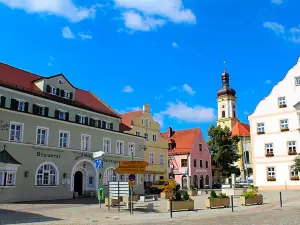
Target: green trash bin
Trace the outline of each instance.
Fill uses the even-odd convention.
[[[104,201],[104,197],[105,199],[104,194],[104,188],[99,188],[98,191],[98,200],[101,201],[99,200]]]

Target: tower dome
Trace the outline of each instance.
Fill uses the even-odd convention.
[[[235,96],[236,92],[235,90],[230,87],[229,82],[229,72],[228,74],[225,68],[224,71],[221,76],[222,82],[222,87],[219,91],[218,89],[217,96],[219,97],[223,95],[228,95]]]

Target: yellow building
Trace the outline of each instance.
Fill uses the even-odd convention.
[[[241,177],[243,178],[248,175],[252,174],[252,166],[250,160],[251,158],[250,129],[249,125],[240,122],[237,117],[236,108],[236,91],[230,87],[229,82],[229,75],[225,69],[221,76],[222,80],[222,87],[217,93],[218,112],[218,116],[217,125],[219,125],[223,128],[228,127],[232,132],[233,136],[237,135],[241,140],[238,144],[238,150],[241,157],[237,164],[237,165],[241,172]]]
[[[120,130],[134,135],[141,136],[145,137],[144,145],[141,149],[145,150],[145,161],[149,163],[149,166],[146,167],[146,172],[144,177],[144,181],[149,181],[153,182],[160,179],[168,178],[168,141],[161,137],[160,130],[160,124],[154,120],[150,112],[150,106],[144,103],[143,110],[140,110],[123,114],[121,114],[121,118],[122,118]]]

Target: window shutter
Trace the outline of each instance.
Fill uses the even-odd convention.
[[[98,121],[98,128],[101,128],[101,122],[103,121],[99,120]]]
[[[6,108],[5,107],[6,97],[5,96],[1,96],[1,102],[0,107]]]
[[[48,117],[49,113],[49,109],[50,108],[46,107],[44,109],[44,116]]]
[[[10,108],[14,110],[18,109],[17,108],[17,100],[12,98],[11,101],[11,103]]]
[[[90,118],[89,125],[92,126],[93,126],[93,120],[94,119]]]
[[[113,123],[110,123],[110,130],[113,130]]]
[[[81,116],[77,115],[75,117],[75,122],[78,123],[79,123],[80,117]]]
[[[27,102],[25,102],[24,108],[24,112],[28,112],[29,103]]]
[[[60,92],[62,93],[60,93],[62,98],[63,97],[64,97],[65,92],[62,88]]]
[[[55,118],[58,119],[59,117],[59,110],[55,110]]]
[[[89,120],[88,117],[85,117],[85,125],[88,125]]]
[[[37,106],[38,105],[34,104],[32,106],[32,113],[36,115],[37,113]]]
[[[51,89],[50,85],[47,85],[46,88],[46,93],[50,93]]]
[[[69,121],[69,113],[67,111],[66,114],[65,120],[68,121]]]
[[[56,95],[59,96],[60,94],[60,89],[58,87],[56,90]]]
[[[69,97],[72,101],[73,97],[73,93],[71,91],[69,94]]]
[[[106,127],[106,121],[102,121],[102,128],[105,129]]]

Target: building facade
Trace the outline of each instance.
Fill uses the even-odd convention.
[[[295,173],[294,160],[299,152],[300,134],[299,136],[300,126],[300,58],[297,64],[289,70],[284,78],[274,86],[270,94],[259,102],[253,114],[249,116],[251,131],[251,141],[253,151],[254,173],[254,182],[261,189],[272,190],[279,189],[300,189],[299,175]]]
[[[105,187],[106,192],[108,181],[127,180],[126,176],[115,174],[114,169],[118,166],[118,162],[122,160],[131,160],[132,151],[136,160],[144,160],[144,153],[139,150],[143,145],[144,139],[135,135],[125,134],[119,131],[120,119],[117,113],[91,92],[76,88],[61,74],[50,77],[43,77],[0,63],[0,182],[0,202],[7,202],[71,198],[78,195],[90,195],[99,187]],[[104,151],[104,167],[97,171],[94,166],[93,152]],[[136,192],[143,192],[143,186],[141,182],[137,182]]]
[[[184,130],[180,130],[176,131],[169,127],[168,131],[161,134],[168,142],[169,150],[168,152],[170,168],[171,173],[170,174],[183,189],[188,188],[192,185],[199,189],[204,188],[211,187],[212,177],[211,156],[208,150],[207,145],[204,139],[201,129],[199,128]]]
[[[250,142],[251,144],[250,135],[250,128],[248,124],[243,123],[239,121],[237,116],[236,99],[237,99],[236,95],[236,91],[230,87],[229,78],[229,74],[225,69],[221,76],[222,82],[222,87],[217,93],[218,115],[217,125],[223,128],[228,127],[231,131],[233,136],[237,136],[240,138],[240,142],[238,144],[238,149],[240,156],[241,156],[239,160],[235,165],[240,169],[241,173],[240,178],[244,179],[252,175],[251,153]],[[214,174],[217,174],[216,168]]]
[[[145,168],[145,172],[144,181],[154,182],[160,179],[168,179],[168,142],[161,136],[160,131],[160,124],[154,120],[150,112],[150,107],[147,103],[143,105],[143,110],[140,110],[123,114],[121,115],[122,121],[122,128],[125,132],[130,134],[144,137],[144,143],[145,161],[150,164]]]

